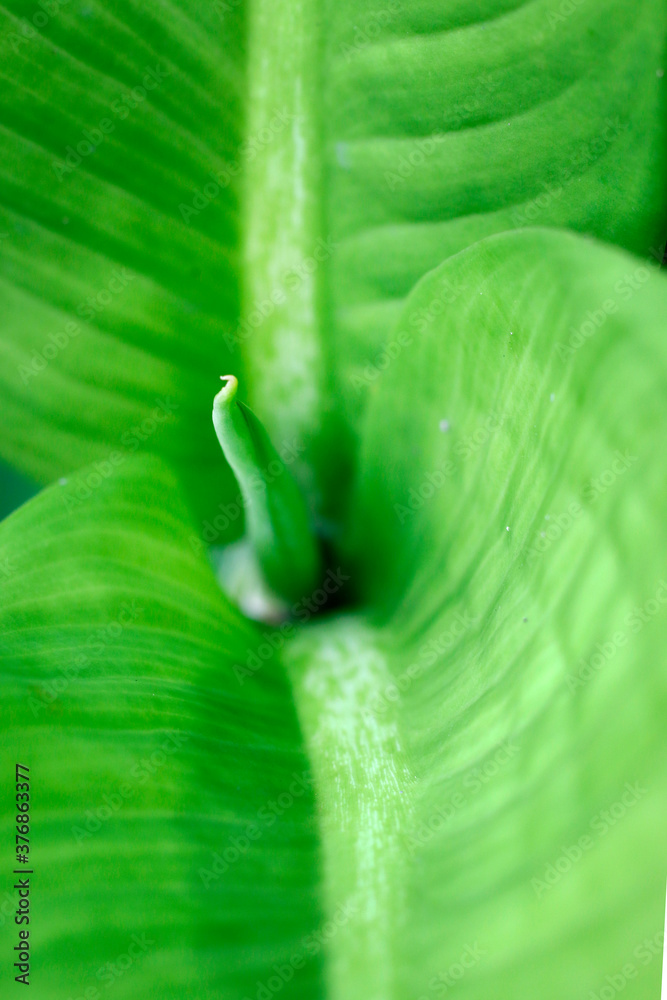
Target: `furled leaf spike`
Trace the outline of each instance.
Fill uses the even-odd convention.
[[[291,602],[309,595],[317,586],[321,571],[319,547],[313,535],[305,502],[291,473],[273,445],[262,423],[248,407],[237,400],[238,380],[234,375],[221,376],[224,386],[213,399],[213,422],[220,445],[238,481],[245,503],[247,534],[268,584],[277,595]]]

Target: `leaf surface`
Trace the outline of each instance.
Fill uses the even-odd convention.
[[[63,486],[50,488],[6,520],[0,528],[0,573],[3,661],[3,769],[5,776],[2,836],[8,869],[31,870],[31,985],[41,1000],[104,996],[111,987],[117,997],[242,997],[295,955],[301,960],[299,990],[286,985],[284,996],[317,995],[321,946],[308,949],[308,935],[320,928],[311,776],[297,727],[290,692],[261,633],[225,602],[204,556],[193,554],[197,535],[174,476],[159,461],[133,459],[73,514],[62,501]],[[14,764],[30,767],[30,866],[14,862]],[[7,956],[19,939],[14,919],[17,892],[4,894],[0,935]],[[248,658],[263,667],[249,682]],[[15,988],[6,965],[2,976]]]
[[[261,630],[230,609],[206,566],[173,477],[158,462],[127,464],[73,514],[56,485],[4,522],[5,710],[10,760],[30,753],[35,785],[35,859],[45,872],[37,952],[53,974],[45,996],[60,1000],[127,949],[127,898],[132,890],[132,920],[157,943],[116,988],[131,997],[157,983],[166,997],[197,985],[198,994],[263,1000],[279,965],[285,996],[326,996],[333,1000],[412,1000],[455,987],[462,997],[539,996],[559,1000],[575,984],[598,993],[628,962],[637,970],[624,987],[631,1000],[648,1000],[658,989],[663,908],[665,645],[667,600],[664,526],[665,474],[658,457],[666,426],[665,277],[636,259],[572,235],[544,230],[492,237],[445,262],[418,285],[407,304],[396,335],[421,327],[384,375],[370,411],[347,542],[325,583],[329,596],[353,586],[358,609],[310,620],[325,592],[307,595],[292,609],[298,624]],[[188,740],[114,811],[126,775],[175,735]],[[96,650],[89,643],[111,633],[122,601],[136,601],[142,613]],[[232,847],[241,855],[206,890],[215,856]],[[295,775],[313,773],[314,799],[289,792]],[[285,812],[267,829],[259,811],[275,800]],[[253,825],[261,827],[255,846],[242,846]],[[63,922],[63,886],[71,898]],[[76,826],[92,835],[76,843]]]
[[[4,182],[0,213],[4,249],[1,383],[7,408],[4,458],[45,482],[126,446],[163,394],[177,402],[173,425],[141,444],[182,468],[199,509],[208,513],[231,494],[208,425],[208,403],[217,374],[233,370],[260,417],[271,427],[276,447],[295,436],[307,446],[295,470],[314,510],[340,522],[368,394],[383,363],[382,351],[411,287],[447,256],[492,233],[538,223],[590,233],[647,256],[665,235],[665,16],[661,0],[587,0],[562,12],[561,0],[467,2],[364,3],[278,5],[257,0],[254,4],[158,5],[61,4],[55,12],[28,16],[17,2],[2,8],[5,83],[0,111]]]
[[[186,472],[187,485],[200,510],[207,512],[225,497],[231,483],[210,430],[210,399],[218,373],[230,365],[229,333],[238,320],[238,199],[235,179],[227,171],[238,162],[243,96],[243,15],[237,6],[222,18],[213,5],[56,4],[27,16],[22,3],[0,9],[4,67],[0,119],[2,194],[0,201],[2,328],[0,343],[5,426],[3,457],[44,483],[120,450],[127,455],[138,449],[158,452]],[[201,212],[191,207],[196,195],[222,170],[227,182]],[[167,399],[172,419],[156,431],[152,413]],[[235,357],[233,367],[242,375],[240,360]]]
[[[637,971],[625,988],[632,998],[656,996],[660,979],[660,937],[664,914],[665,738],[664,646],[667,635],[664,504],[667,493],[660,447],[667,427],[664,275],[631,257],[571,235],[543,230],[492,237],[452,258],[426,277],[410,296],[397,331],[411,338],[382,378],[370,409],[350,527],[351,572],[363,613],[351,621],[322,624],[292,652],[295,688],[320,790],[329,907],[355,883],[366,886],[367,905],[333,962],[333,997],[430,997],[454,985],[461,997],[563,997],[576,985],[583,995],[601,990],[626,962]]]
[[[338,417],[357,435],[366,400],[386,362],[384,352],[405,300],[417,281],[446,258],[492,233],[534,226],[555,226],[586,233],[646,256],[665,242],[666,197],[665,11],[661,3],[599,0],[564,4],[559,0],[494,0],[445,4],[432,0],[408,4],[352,0],[332,5],[325,93],[327,152],[326,233],[339,244],[330,267],[330,358],[335,377],[332,392]]]

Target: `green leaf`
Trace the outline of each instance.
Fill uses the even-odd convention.
[[[386,343],[415,282],[446,258],[491,233],[538,224],[580,230],[647,256],[664,240],[666,149],[665,17],[661,1],[592,0],[563,6],[562,0],[521,3],[510,0],[398,3],[375,0],[291,5],[258,0],[249,7],[248,129],[252,137],[269,126],[277,98],[297,118],[291,131],[282,131],[248,163],[244,222],[246,309],[242,346],[249,373],[249,401],[259,416],[282,436],[296,432],[312,442],[308,452],[313,506],[336,523],[347,499],[367,398],[383,368]]]
[[[293,601],[313,590],[321,574],[320,555],[312,533],[304,500],[287,467],[290,456],[281,457],[274,447],[264,427],[251,410],[237,400],[238,380],[233,376],[221,376],[224,384],[213,401],[213,422],[220,445],[240,485],[244,499],[248,539],[254,557],[271,589],[280,597]]]
[[[382,348],[414,283],[447,256],[492,233],[536,223],[585,231],[647,256],[664,236],[665,195],[665,26],[662,0],[588,0],[563,6],[563,0],[395,3],[377,0],[336,4],[275,2],[145,5],[74,1],[28,15],[15,0],[3,9],[2,193],[0,233],[4,235],[1,389],[8,408],[3,456],[43,482],[109,455],[167,393],[179,404],[173,425],[144,445],[185,470],[189,489],[203,512],[229,497],[208,423],[211,380],[229,369],[248,386],[249,402],[277,440],[303,440],[306,450],[294,470],[325,532],[341,519],[369,388],[383,365]],[[75,151],[91,129],[103,135],[93,153]],[[107,287],[118,269],[134,276],[117,294]],[[150,92],[140,90],[149,71],[161,78]],[[238,287],[245,289],[240,317]]]
[[[655,256],[665,221],[665,21],[661,0],[531,0],[331,4],[270,2],[161,5],[46,2],[36,13],[15,2],[0,13],[4,33],[0,231],[4,254],[0,387],[6,408],[3,456],[43,482],[95,463],[29,503],[0,527],[0,608],[7,619],[4,715],[10,766],[27,751],[34,771],[35,862],[42,860],[33,967],[51,1000],[113,984],[116,994],[267,1000],[267,993],[349,1000],[420,1000],[456,988],[461,997],[561,997],[618,988],[622,968],[624,996],[646,1000],[657,992],[664,895],[664,720],[665,482],[658,458],[666,430],[665,282],[637,259],[554,230],[561,226]],[[276,447],[294,440],[306,450],[294,470],[309,512],[341,565],[292,607],[296,620],[271,631],[248,625],[220,595],[187,508],[196,503],[207,541],[236,528],[243,508],[218,453],[207,410],[219,370],[235,371]],[[315,624],[309,620],[348,581],[357,591],[357,610]],[[128,919],[156,943],[121,967],[132,943]],[[312,764],[316,799],[288,788]],[[261,817],[284,794],[290,811],[271,827]],[[120,621],[132,600],[146,606],[145,620]],[[133,769],[145,759],[156,765],[145,784]],[[494,235],[536,222],[552,230]],[[140,448],[163,456],[137,463],[129,453]],[[124,973],[103,982],[106,961]],[[177,754],[161,743],[185,736]],[[324,867],[318,875],[316,815]],[[4,844],[16,821],[5,815]]]
[[[329,175],[325,229],[338,244],[330,279],[332,341],[327,351],[334,374],[332,396],[351,433],[357,435],[367,396],[385,365],[385,345],[415,282],[447,257],[494,233],[537,225],[562,227],[588,233],[646,256],[664,242],[666,151],[665,15],[662,3],[595,0],[564,4],[559,0],[520,3],[509,0],[444,4],[431,0],[407,4],[352,1],[332,6],[326,98]]]
[[[225,498],[231,486],[210,428],[210,397],[221,365],[230,366],[229,336],[238,316],[238,213],[236,183],[227,172],[238,161],[243,91],[243,16],[238,6],[223,15],[212,5],[115,5],[56,1],[34,11],[14,2],[0,12],[4,79],[1,102],[3,191],[0,204],[3,262],[0,279],[3,301],[0,386],[5,408],[4,458],[44,483],[120,450],[126,455],[140,448],[159,452],[185,471],[189,490],[203,512]],[[183,212],[211,180],[211,175],[222,171],[225,184],[204,211]],[[170,406],[170,420],[155,427],[155,409]],[[240,375],[241,363],[236,357],[232,367]]]
[[[302,959],[297,992],[285,987],[284,996],[318,995],[320,948],[308,949],[303,940],[319,929],[311,780],[288,689],[263,634],[226,604],[205,559],[192,552],[198,538],[173,476],[160,462],[133,459],[74,514],[63,503],[64,486],[54,486],[0,525],[0,601],[3,642],[3,812],[1,832],[5,870],[0,929],[7,981],[19,927],[13,922],[17,901],[9,872],[26,867],[15,861],[14,763],[30,767],[30,909],[31,986],[41,1000],[104,996],[113,985],[114,997],[243,997],[297,954]]]
[[[667,704],[662,652],[667,641],[666,480],[661,444],[667,430],[666,277],[636,259],[567,234],[539,231],[492,237],[452,258],[425,278],[411,296],[393,339],[404,347],[382,379],[368,416],[349,543],[362,615],[319,625],[291,651],[295,689],[324,813],[324,854],[329,910],[355,884],[365,886],[367,903],[333,947],[331,997],[432,997],[455,983],[460,997],[550,997],[598,994],[630,962],[637,973],[624,990],[633,999],[658,995],[664,906],[664,833],[665,825],[664,720]]]
[[[115,985],[118,995],[221,996],[266,1000],[267,995],[326,996],[332,1000],[415,1000],[455,988],[462,998],[539,996],[559,1000],[575,986],[595,995],[622,975],[627,998],[647,1000],[658,993],[664,903],[665,788],[663,723],[667,702],[661,655],[667,636],[664,504],[667,483],[659,455],[667,424],[667,355],[663,334],[667,280],[638,259],[572,235],[544,230],[492,237],[447,261],[416,287],[395,334],[403,350],[384,374],[370,411],[346,545],[329,575],[328,595],[350,582],[357,591],[357,610],[309,620],[328,598],[324,587],[293,606],[294,620],[267,631],[244,622],[219,594],[172,476],[159,462],[127,464],[75,513],[59,485],[29,503],[0,527],[7,662],[3,703],[9,760],[29,764],[34,775],[35,872],[42,871],[34,950],[50,973],[44,1000],[63,1000],[128,950],[135,928],[157,942]],[[312,769],[315,800],[287,792],[290,809],[207,888],[215,854],[261,822],[260,810]],[[171,734],[189,741],[114,812],[113,803],[129,773]],[[73,831],[105,804],[112,813],[79,844]],[[112,629],[125,599],[142,608],[135,622]]]

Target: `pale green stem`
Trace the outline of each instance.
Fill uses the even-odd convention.
[[[244,303],[241,329],[241,347],[250,377],[251,405],[283,441],[295,437],[307,447],[294,472],[307,492],[311,510],[318,503],[308,446],[319,430],[323,376],[319,322],[321,314],[320,291],[329,251],[321,233],[320,42],[320,4],[314,0],[253,0],[249,5],[248,117],[244,173]]]
[[[310,528],[309,519],[304,500],[284,461],[273,446],[262,424],[250,409],[236,399],[238,383],[234,375],[221,376],[225,384],[215,398],[213,406],[213,422],[220,445],[238,481],[244,500],[247,534],[267,583],[277,595],[290,602],[309,596],[317,586],[321,571],[319,550]]]
[[[390,1000],[398,994],[399,971],[395,964],[405,929],[402,922],[405,911],[403,888],[406,879],[404,841],[410,825],[411,791],[414,783],[403,747],[394,704],[385,700],[381,714],[374,710],[393,680],[384,656],[375,645],[372,632],[356,619],[347,617],[317,624],[299,633],[283,652],[314,774],[322,841],[327,920],[335,927],[327,943],[327,997],[331,1000]]]

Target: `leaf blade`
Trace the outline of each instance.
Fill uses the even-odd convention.
[[[33,886],[34,907],[40,906],[31,940],[37,957],[32,971],[42,997],[59,998],[111,983],[121,997],[158,989],[166,997],[195,989],[204,996],[247,992],[294,952],[303,952],[302,982],[317,991],[318,963],[301,941],[317,924],[311,782],[288,691],[273,658],[242,685],[235,670],[262,644],[263,634],[227,605],[207,564],[191,544],[197,537],[174,476],[160,461],[133,460],[114,480],[100,484],[93,501],[75,517],[65,509],[58,485],[31,501],[2,524],[3,666],[5,753],[30,766],[32,777],[32,850],[39,879]],[[6,844],[13,833],[13,816],[5,809],[2,820]],[[1,927],[6,946],[14,922]],[[129,950],[131,970],[120,977],[122,967]],[[132,935],[152,942],[141,949]]]

